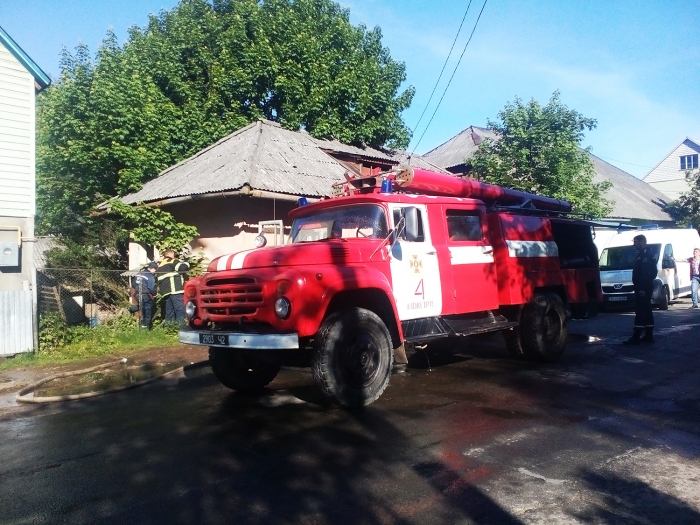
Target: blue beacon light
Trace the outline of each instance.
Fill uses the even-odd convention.
[[[383,178],[381,186],[381,193],[385,194],[389,194],[392,193],[392,181],[386,178]]]

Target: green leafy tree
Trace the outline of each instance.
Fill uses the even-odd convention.
[[[182,0],[174,9],[151,16],[145,28],[132,27],[127,41],[120,47],[114,34],[108,33],[94,60],[85,45],[78,45],[74,54],[63,51],[60,78],[39,96],[37,116],[37,225],[39,233],[60,233],[82,243],[87,231],[100,232],[104,219],[90,214],[97,203],[135,191],[160,171],[260,117],[273,120],[290,129],[303,129],[318,137],[334,137],[346,142],[373,146],[406,147],[411,136],[400,115],[410,104],[414,89],[398,90],[405,77],[405,65],[392,59],[388,50],[381,45],[381,30],[351,25],[348,10],[329,0]],[[130,219],[124,212],[116,218],[125,229]],[[159,232],[157,228],[138,234],[145,239]]]
[[[690,187],[689,191],[683,194],[669,205],[669,211],[672,216],[680,225],[687,226],[694,226],[700,233],[700,171],[687,171],[686,178]]]
[[[519,190],[570,201],[574,211],[594,217],[604,217],[611,209],[611,205],[603,196],[611,186],[611,182],[593,183],[594,169],[587,150],[580,147],[585,131],[596,127],[596,120],[585,117],[561,103],[559,91],[555,91],[545,107],[533,99],[527,104],[517,97],[500,111],[496,122],[489,121],[487,126],[499,136],[496,140],[486,138],[470,161],[474,173],[480,180]]]

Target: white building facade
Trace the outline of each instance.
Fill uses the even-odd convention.
[[[36,93],[49,85],[50,79],[23,51],[4,30],[0,27],[0,355],[12,355],[33,350],[37,343],[36,310],[36,273],[34,267],[35,166],[35,101]]]
[[[700,164],[700,142],[687,137],[644,177],[644,181],[668,197],[671,201],[677,199],[684,193],[688,192],[690,188],[686,178],[686,172],[698,172]]]

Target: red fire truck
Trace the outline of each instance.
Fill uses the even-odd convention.
[[[236,390],[260,389],[274,379],[282,365],[292,363],[311,367],[316,384],[331,400],[349,407],[368,405],[379,397],[388,384],[394,362],[405,363],[407,349],[442,338],[503,331],[507,347],[517,355],[534,360],[553,361],[563,353],[567,336],[567,314],[578,319],[596,314],[601,292],[597,252],[588,222],[570,216],[571,206],[568,202],[409,167],[371,177],[351,178],[337,188],[337,196],[294,209],[289,245],[264,247],[215,258],[204,275],[190,280],[183,290],[189,327],[178,334],[183,343],[209,346],[210,365],[222,384]]]

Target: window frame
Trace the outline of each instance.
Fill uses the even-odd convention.
[[[484,217],[479,209],[468,210],[457,208],[445,208],[444,216],[445,222],[446,239],[449,244],[466,244],[477,245],[484,244]],[[477,217],[478,223],[479,239],[451,239],[450,224],[449,218],[451,214],[455,216]]]
[[[680,170],[685,171],[698,168],[698,159],[699,155],[696,153],[694,154],[680,155]]]

